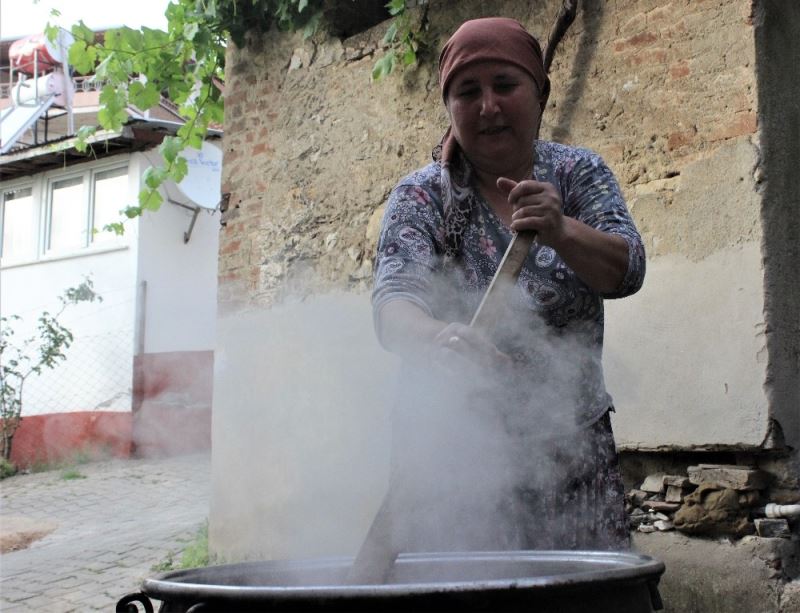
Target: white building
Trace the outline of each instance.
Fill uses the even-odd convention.
[[[192,198],[191,180],[205,182],[220,174],[221,155],[210,158],[214,145],[207,142],[202,153],[190,152],[190,183],[162,188],[164,203],[160,210],[126,221],[123,236],[100,230],[107,223],[120,220],[120,210],[136,203],[144,171],[159,160],[156,148],[165,135],[174,133],[180,125],[167,102],[146,117],[131,110],[131,119],[119,133],[98,132],[88,153],[77,152],[74,137],[51,128],[49,137],[13,147],[0,158],[0,314],[23,318],[13,326],[15,343],[32,335],[41,311],[57,312],[61,293],[90,277],[102,301],[71,306],[60,319],[75,336],[63,362],[24,383],[23,420],[14,440],[12,458],[20,463],[50,461],[77,452],[111,452],[117,455],[171,453],[207,447],[210,443],[210,417],[216,311],[216,290],[219,214],[211,200],[212,189],[199,205]],[[81,91],[79,86],[74,105],[76,124],[94,122],[97,91]],[[48,119],[57,125],[58,111]],[[10,102],[0,99],[0,109]]]

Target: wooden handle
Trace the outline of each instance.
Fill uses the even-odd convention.
[[[346,577],[346,583],[350,585],[365,585],[387,583],[395,561],[400,552],[393,545],[390,497],[387,493],[377,513],[361,547]]]
[[[500,316],[508,306],[509,292],[514,287],[525,260],[536,237],[536,232],[531,231],[527,232],[519,232],[513,236],[496,272],[479,305],[472,319],[470,326],[490,331],[495,327]]]

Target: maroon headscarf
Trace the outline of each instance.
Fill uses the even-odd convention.
[[[533,78],[540,96],[540,108],[543,113],[550,91],[550,82],[544,68],[542,51],[538,41],[517,21],[509,18],[491,17],[467,21],[461,25],[445,44],[439,57],[439,81],[443,99],[446,100],[448,87],[457,72],[467,66],[481,61],[499,61],[511,64],[525,71]],[[445,213],[446,254],[451,257],[458,257],[464,229],[468,221],[471,202],[470,191],[467,185],[469,174],[468,167],[460,178],[452,177],[450,167],[458,151],[458,144],[449,127],[441,142],[442,184]]]
[[[448,86],[457,71],[471,64],[484,61],[500,61],[510,63],[527,72],[534,80],[541,98],[541,109],[544,110],[550,88],[550,82],[544,68],[542,51],[538,41],[517,21],[509,18],[491,17],[467,21],[459,27],[442,48],[439,59],[439,81],[443,98],[446,98]]]

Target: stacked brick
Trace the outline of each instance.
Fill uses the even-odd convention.
[[[766,491],[769,486],[768,474],[755,468],[733,465],[702,464],[688,467],[686,475],[655,474],[647,476],[641,484],[627,493],[625,499],[631,529],[647,533],[651,532],[677,530],[689,534],[703,536],[729,536],[740,537],[754,533],[764,537],[791,537],[793,527],[787,518],[765,518]]]

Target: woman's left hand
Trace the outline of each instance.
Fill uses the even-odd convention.
[[[515,231],[537,231],[537,240],[541,244],[556,248],[564,239],[567,223],[562,211],[562,200],[559,192],[551,183],[532,180],[523,180],[518,183],[508,178],[499,178],[496,185],[502,192],[507,194],[508,200],[514,209],[511,220],[511,229]]]
[[[516,231],[537,231],[537,243],[554,248],[570,269],[572,269],[584,283],[596,291],[610,293],[618,290],[628,269],[629,251],[628,244],[623,237],[594,228],[576,219],[563,215],[561,195],[551,183],[526,180],[517,183],[510,179],[500,177],[497,181],[497,187],[506,194],[509,202],[514,208],[511,220],[511,228]]]

